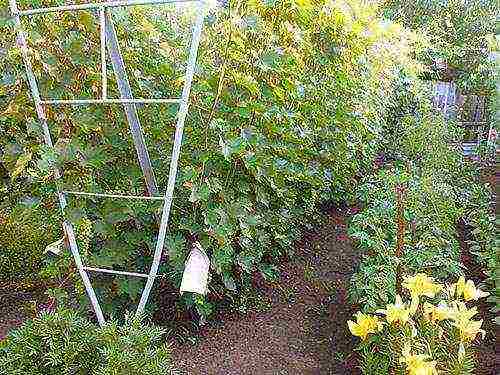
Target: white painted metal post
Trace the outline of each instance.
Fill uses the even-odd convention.
[[[30,89],[34,102],[37,114],[43,130],[44,140],[49,147],[53,147],[53,144],[46,118],[44,109],[41,102],[38,88],[30,60],[27,41],[22,26],[17,5],[16,0],[9,0],[10,10],[13,16],[14,23],[17,30],[17,43],[20,48]],[[104,325],[104,317],[93,288],[86,272],[83,267],[76,243],[76,241],[72,225],[67,220],[63,224],[64,229],[68,237],[72,254],[79,273],[83,281],[86,290],[99,323]],[[64,194],[58,188],[57,192],[60,206],[64,216],[64,209],[67,204]],[[60,172],[56,167],[54,173],[57,180],[60,179]]]
[[[140,315],[143,311],[148,300],[159,266],[163,250],[175,185],[179,155],[182,141],[184,124],[187,114],[189,106],[189,96],[194,73],[198,49],[201,37],[202,28],[207,6],[206,1],[199,1],[197,8],[197,17],[193,28],[192,39],[181,100],[177,121],[174,143],[170,165],[169,176],[158,236],[153,260],[149,275],[138,306],[136,313]]]
[[[101,7],[99,10],[100,38],[100,46],[101,68],[102,90],[102,96],[101,94],[102,99],[107,99],[107,77],[106,54],[106,31],[105,27],[106,22],[105,17],[105,8]]]

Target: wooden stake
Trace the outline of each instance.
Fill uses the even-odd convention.
[[[401,294],[402,290],[401,285],[402,281],[401,272],[401,259],[403,254],[404,240],[405,229],[404,210],[404,204],[405,186],[397,184],[395,188],[397,204],[397,213],[396,217],[397,229],[397,242],[396,246],[395,255],[397,259],[396,276],[396,293]]]

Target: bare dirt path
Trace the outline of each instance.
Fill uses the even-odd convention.
[[[298,257],[294,261],[283,265],[279,282],[264,289],[262,303],[270,306],[260,312],[252,312],[246,315],[227,313],[203,329],[198,344],[175,344],[174,349],[174,362],[182,374],[197,375],[236,374],[240,375],[323,374],[357,374],[353,361],[343,353],[351,353],[354,341],[347,329],[346,320],[351,319],[354,308],[346,302],[346,289],[351,275],[357,265],[357,254],[346,234],[345,218],[346,210],[342,212],[332,209],[329,213],[327,223],[314,233],[306,235],[298,245]]]

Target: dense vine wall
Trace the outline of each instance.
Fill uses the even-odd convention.
[[[178,285],[191,241],[198,239],[210,255],[212,266],[209,299],[237,292],[247,277],[258,271],[268,278],[275,276],[275,263],[284,255],[292,256],[292,244],[306,219],[314,215],[318,201],[349,199],[358,177],[371,168],[386,108],[390,105],[394,84],[403,70],[412,75],[418,68],[410,56],[416,37],[399,26],[378,18],[376,5],[366,6],[360,1],[245,1],[232,2],[227,7],[212,9],[205,26],[182,151],[180,168],[162,272],[167,274],[170,287]],[[1,209],[14,205],[27,205],[50,216],[56,211],[52,165],[64,168],[62,186],[72,190],[141,193],[146,191],[120,107],[48,108],[48,118],[56,145],[50,150],[41,144],[39,127],[25,81],[18,49],[13,44],[13,30],[9,21],[0,24],[3,55],[0,92],[0,144],[3,179]],[[191,13],[180,8],[135,7],[130,10],[116,9],[114,15],[134,94],[138,97],[172,97],[180,94]],[[98,33],[95,16],[90,12],[44,15],[26,23],[31,49],[31,57],[43,96],[62,98],[94,97],[99,93]],[[157,228],[155,218],[159,204],[90,199],[71,199],[66,215],[76,223],[86,263],[128,270],[145,269],[151,260]],[[165,186],[174,128],[175,107],[150,106],[139,110],[159,186]],[[137,299],[142,282],[117,278],[103,281],[98,293],[107,301],[106,310]],[[211,310],[209,301],[187,297],[188,304],[195,303],[202,314]],[[70,262],[61,261],[49,269],[53,276],[64,273]],[[25,0],[21,6],[54,5],[50,0],[35,2]],[[113,76],[109,74],[110,97],[117,94]]]

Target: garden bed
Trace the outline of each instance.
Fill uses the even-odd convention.
[[[262,279],[254,280],[260,293],[249,298],[248,311],[244,314],[228,309],[222,311],[197,332],[177,330],[173,346],[174,364],[185,374],[359,374],[356,354],[353,350],[358,340],[350,334],[346,323],[360,307],[349,304],[346,297],[351,276],[356,269],[359,259],[359,253],[346,233],[346,221],[352,210],[348,208],[328,207],[325,222],[302,236],[295,246],[297,258],[281,265],[279,282],[269,284]],[[44,303],[41,294],[3,292],[2,296],[3,306],[0,319],[0,335],[4,336],[8,330],[19,325],[29,314],[29,305],[36,301],[40,304]],[[488,335],[478,348],[476,375],[493,375],[499,359],[494,349],[499,328],[492,322],[493,314],[489,311],[490,305],[484,302],[479,304],[480,315]],[[467,276],[477,282],[482,281],[482,272],[469,252],[467,241],[470,229],[461,223],[457,226],[462,252],[462,261],[466,267]],[[188,326],[186,316],[172,320],[169,325]]]
[[[328,210],[328,220],[326,224],[304,235],[297,247],[299,257],[296,261],[282,264],[279,286],[260,284],[262,292],[259,308],[245,315],[228,312],[223,313],[201,330],[195,344],[176,342],[174,346],[174,356],[182,374],[359,374],[357,354],[353,351],[357,341],[347,329],[347,322],[358,308],[347,301],[346,296],[350,278],[358,264],[359,254],[346,234],[346,220],[350,209],[332,209]],[[488,335],[477,347],[477,360],[476,375],[494,375],[499,362],[499,357],[494,350],[499,331],[492,321],[494,315],[489,310],[492,306],[482,300],[478,305],[480,319],[484,319],[484,327]],[[477,283],[483,281],[481,270],[470,253],[466,240],[470,229],[459,223],[457,227],[467,279],[471,278]]]

